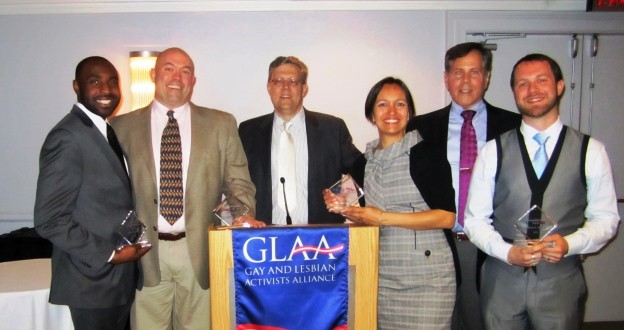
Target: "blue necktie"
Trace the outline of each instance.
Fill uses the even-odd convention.
[[[548,156],[546,152],[545,143],[550,137],[543,133],[538,133],[533,136],[533,139],[539,144],[539,148],[536,152],[533,158],[532,164],[537,177],[540,179],[548,162]]]

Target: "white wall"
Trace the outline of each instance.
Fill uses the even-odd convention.
[[[363,101],[370,87],[384,76],[393,75],[403,78],[410,87],[419,113],[434,111],[448,102],[442,79],[443,57],[448,46],[464,41],[468,32],[575,31],[579,32],[622,33],[623,14],[596,15],[579,12],[447,12],[448,8],[438,10],[388,11],[312,11],[228,11],[172,13],[86,13],[92,9],[79,5],[65,6],[54,4],[34,8],[12,0],[0,0],[0,149],[0,234],[24,226],[31,226],[38,167],[38,153],[46,134],[69,110],[75,98],[71,85],[76,64],[85,57],[98,54],[107,58],[119,69],[125,98],[120,112],[127,112],[130,106],[128,52],[135,50],[159,50],[172,46],[183,47],[195,59],[197,80],[194,99],[197,104],[219,108],[233,113],[239,122],[272,111],[265,87],[268,65],[277,55],[296,55],[310,67],[310,92],[304,103],[308,108],[344,117],[359,148],[377,135],[363,117]],[[594,314],[586,316],[587,320],[621,320],[621,297],[588,308]],[[540,1],[526,0],[512,3],[540,3],[533,9],[555,6],[565,10],[567,5],[578,6],[585,1]],[[453,3],[480,3],[496,11],[504,1],[458,1]],[[605,256],[621,256],[621,245],[612,244]],[[415,1],[425,7],[454,1]],[[291,6],[314,4],[314,1],[286,1]],[[335,6],[356,6],[356,1],[336,2]],[[370,1],[377,6],[399,3],[395,1]],[[593,292],[601,294],[609,290],[610,284],[606,284]],[[592,264],[596,270],[606,269],[604,264]],[[13,14],[24,11],[32,15],[7,15],[8,10]],[[109,6],[104,10],[115,11],[119,6]],[[491,81],[508,85],[506,73],[502,82]],[[36,2],[53,3],[46,0],[32,0]],[[130,1],[124,5],[146,1]],[[173,1],[162,1],[173,6]],[[247,2],[231,1],[240,5]],[[52,15],[59,11],[66,14]]]
[[[130,111],[128,52],[135,50],[159,50],[172,46],[182,47],[194,58],[198,78],[193,99],[195,103],[228,111],[234,114],[238,122],[273,111],[266,89],[268,64],[278,55],[296,55],[306,63],[310,70],[309,84],[310,91],[303,104],[310,109],[333,114],[345,119],[358,147],[363,149],[366,142],[376,137],[376,131],[364,118],[363,105],[366,94],[373,84],[388,74],[403,78],[411,89],[419,113],[429,112],[446,104],[442,77],[445,42],[445,13],[441,11],[286,11],[282,12],[230,12],[174,13],[27,15],[0,16],[0,95],[3,118],[0,122],[0,156],[2,160],[0,175],[0,233],[31,224],[38,168],[38,153],[46,134],[69,110],[76,98],[71,85],[76,64],[86,56],[100,55],[110,59],[120,72],[125,99],[120,112]]]

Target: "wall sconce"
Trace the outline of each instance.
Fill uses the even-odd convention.
[[[133,51],[129,52],[130,60],[131,85],[130,86],[132,98],[132,111],[146,106],[153,100],[155,88],[150,76],[151,69],[154,68],[155,62],[159,52],[155,51]]]

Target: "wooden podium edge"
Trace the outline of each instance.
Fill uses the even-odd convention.
[[[354,314],[353,328],[358,330],[365,329],[376,329],[377,319],[378,266],[378,243],[379,227],[349,225],[349,265],[355,273],[353,277],[355,279],[353,287],[355,291],[353,304]],[[230,309],[230,285],[229,270],[233,268],[232,237],[231,229],[209,229],[209,254],[211,309],[211,329],[232,329]],[[284,227],[276,227],[277,230]]]
[[[231,329],[230,322],[231,317],[230,312],[230,287],[229,270],[233,268],[232,233],[230,229],[209,229],[209,258],[210,280],[210,307],[211,329]]]

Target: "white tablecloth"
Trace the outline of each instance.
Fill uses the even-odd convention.
[[[51,271],[50,259],[34,259],[0,263],[0,330],[60,330],[73,329],[70,312],[67,306],[55,305],[48,303]]]

